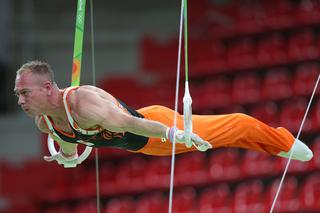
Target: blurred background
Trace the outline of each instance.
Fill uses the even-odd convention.
[[[236,112],[245,112],[275,127],[284,126],[296,135],[320,70],[319,64],[320,46],[320,2],[316,0],[189,0],[189,77],[194,114],[220,114]],[[21,111],[13,94],[15,72],[23,63],[34,59],[47,61],[55,71],[56,81],[60,87],[70,86],[75,23],[76,1],[10,0],[0,0],[0,93],[2,98],[0,104],[0,213],[90,213],[96,212],[94,151],[87,161],[74,169],[64,169],[54,163],[45,163],[42,159],[43,155],[48,155],[46,136],[39,133],[32,120]],[[94,1],[94,15],[96,70],[96,84],[135,108],[156,104],[160,104],[173,108],[177,60],[180,1],[158,0],[110,1]],[[173,200],[173,212],[185,213],[198,212],[204,213],[217,212],[268,212],[287,160],[255,152],[229,148],[176,156],[175,187]],[[101,213],[140,212],[166,212],[168,205],[170,158],[146,156],[113,149],[99,149],[100,161]],[[320,212],[320,140],[319,136],[320,118],[320,102],[318,89],[300,138],[314,151],[314,159],[306,164],[292,161],[274,212]],[[86,27],[81,84],[93,84],[92,71],[89,2],[87,1]],[[182,74],[179,103],[181,112],[184,79]]]

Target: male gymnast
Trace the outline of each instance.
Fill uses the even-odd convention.
[[[286,129],[282,127],[274,128],[250,116],[240,113],[220,115],[192,115],[194,133],[190,134],[192,141],[196,146],[189,148],[185,145],[183,126],[183,116],[178,114],[177,121],[177,129],[172,128],[174,121],[174,111],[164,106],[155,105],[135,110],[131,108],[102,89],[88,85],[59,89],[54,80],[54,74],[49,64],[38,61],[32,61],[25,64],[17,71],[14,91],[18,99],[18,103],[26,114],[35,118],[35,122],[40,131],[49,134],[59,144],[60,149],[57,155],[43,157],[47,161],[56,161],[61,164],[74,164],[78,158],[77,147],[79,143],[95,147],[113,147],[127,150],[132,152],[143,153],[149,155],[164,156],[171,155],[173,138],[175,134],[176,154],[198,150],[205,151],[210,148],[229,147],[235,147],[248,149],[288,158],[293,150],[292,160],[309,161],[313,156],[312,151],[303,143],[297,139]]]

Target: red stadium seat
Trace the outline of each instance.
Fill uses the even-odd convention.
[[[264,19],[265,23],[264,25],[266,28],[273,29],[281,29],[293,26],[294,24],[294,20],[293,16],[295,9],[294,11],[294,6],[291,1],[285,0],[281,0],[283,1],[269,1],[264,5],[266,10],[266,18]]]
[[[221,8],[215,7],[213,9],[213,13],[212,13],[208,15],[216,14],[220,15],[221,14],[222,19],[219,18],[217,19],[208,18],[206,19],[211,21],[207,24],[206,34],[205,35],[211,37],[209,38],[219,39],[223,38],[234,37],[235,35],[235,24],[233,24],[233,20],[237,20],[238,16],[238,5],[233,5],[226,7],[219,7]]]
[[[139,191],[143,190],[145,185],[144,182],[144,176],[146,164],[146,160],[139,156],[135,156],[128,161],[123,161],[119,166],[117,170],[115,183],[116,183],[118,190],[125,192],[135,191]]]
[[[192,8],[192,10],[188,11],[189,13],[188,24],[190,27],[190,29],[196,28],[198,24],[201,24],[208,19],[206,17],[210,11],[210,2],[207,0],[202,0],[200,1],[192,1],[188,2],[188,7]]]
[[[210,156],[209,163],[209,174],[211,179],[216,181],[221,180],[234,180],[240,177],[240,173],[241,157],[239,153],[239,150],[229,148],[227,149],[217,151],[213,151]]]
[[[103,162],[101,164],[99,172],[100,172],[100,191],[102,195],[109,195],[117,192],[118,190],[116,182],[116,172],[115,174],[116,169],[115,165],[109,162]],[[95,174],[95,171],[91,171],[91,172]],[[93,182],[96,183],[96,181]]]
[[[233,201],[233,212],[237,213],[258,212],[264,212],[266,211],[266,207],[264,201],[263,203],[264,192],[263,194],[264,187],[262,181],[257,180],[255,181],[239,184],[236,189]]]
[[[283,35],[278,33],[275,33],[270,36],[264,37],[260,40],[258,44],[257,55],[257,60],[259,64],[263,66],[268,65],[273,65],[282,64],[286,62],[287,60],[287,50],[286,52],[287,46],[286,41]]]
[[[275,206],[275,212],[299,212],[301,205],[299,201],[299,195],[300,195],[299,191],[298,182],[297,178],[293,177],[287,177],[283,183],[282,187]],[[280,180],[281,179],[276,179],[269,188],[268,191],[268,196],[267,203],[268,209],[270,209],[277,190],[279,186]]]
[[[251,103],[255,103],[259,101],[261,97],[260,94],[260,80],[257,75],[251,74],[247,74],[249,75],[242,75],[235,78],[233,82],[232,91],[232,97],[233,103],[244,104]]]
[[[130,197],[126,197],[122,198],[114,198],[108,201],[105,208],[105,212],[103,213],[135,213],[135,205],[133,199]]]
[[[199,109],[210,109],[220,107],[224,107],[228,105],[230,103],[231,99],[231,87],[230,82],[228,79],[224,78],[220,78],[213,80],[209,80],[203,83],[200,87],[202,89],[199,89],[197,98],[195,99],[198,101],[194,101],[194,105],[195,103]]]
[[[144,104],[149,105],[160,104],[167,107],[172,108],[173,108],[174,104],[175,96],[175,89],[176,85],[175,79],[170,79],[163,77],[165,78],[158,78],[154,85],[150,86],[149,90],[153,91],[148,94],[152,97],[149,97],[150,102]],[[190,91],[193,92],[193,90]]]
[[[170,169],[171,158],[167,157],[158,157],[149,161],[144,173],[145,173],[144,178],[144,182],[146,186],[147,187],[151,189],[164,188],[165,188],[169,187],[170,179],[170,175],[171,167]]]
[[[182,155],[178,157],[176,162],[175,177],[175,181],[177,185],[181,185],[196,184],[206,183],[208,179],[208,172],[207,165],[208,165],[205,154],[200,152],[192,152],[194,153],[190,153]]]
[[[92,169],[84,170],[80,173],[78,174],[82,174],[80,179],[76,181],[77,183],[70,186],[68,187],[72,189],[72,194],[73,198],[81,199],[93,196],[96,194],[96,173],[93,167]]]
[[[320,210],[320,173],[318,172],[316,173],[314,173],[307,177],[307,178],[302,186],[301,191],[302,196],[301,196],[304,209],[309,212],[319,212]]]
[[[287,69],[283,68],[279,68],[268,71],[265,77],[264,77],[262,89],[262,95],[265,99],[270,100],[274,100],[286,98],[290,97],[292,93],[291,86],[291,77],[290,73]]]
[[[149,89],[149,85],[144,84],[141,79],[143,78],[139,78],[135,75],[128,75],[126,76],[109,76],[109,77],[102,80],[99,84],[101,88],[109,92],[115,97],[121,100],[125,101],[126,104],[131,107],[136,108],[145,107],[145,103],[149,102],[150,93],[148,93]],[[137,97],[139,97],[139,101],[137,101]],[[145,94],[142,97],[141,93]],[[127,92],[130,91],[130,93]]]
[[[183,189],[175,192],[173,197],[173,201],[172,212],[179,213],[191,213],[195,211],[196,209],[196,193],[194,189],[192,188],[185,188]]]
[[[296,21],[301,24],[308,24],[319,23],[320,19],[320,6],[319,1],[315,0],[304,0],[300,1],[299,9],[296,12]]]
[[[311,170],[319,170],[320,168],[320,158],[318,157],[320,154],[320,137],[317,137],[314,141],[311,147],[311,149],[313,152],[314,156],[310,163]]]
[[[157,72],[162,75],[175,75],[175,72],[171,71],[176,69],[177,58],[178,48],[178,40],[176,37],[163,41],[158,40],[155,38],[149,36],[145,36],[141,41],[139,46],[141,55],[141,59],[142,69],[147,72]]]
[[[233,26],[234,30],[234,34],[239,35],[254,33],[259,32],[263,30],[263,19],[265,15],[265,11],[263,9],[259,4],[255,4],[252,2],[249,7],[246,5],[239,5],[237,9],[237,17],[235,18],[235,22],[236,22]]]
[[[290,163],[288,170],[288,172],[296,173],[299,172],[307,172],[309,170],[310,166],[308,162],[303,162],[296,160],[291,160]],[[279,158],[282,160],[278,163],[281,164],[283,169],[285,168],[288,162],[288,159],[286,158]]]
[[[216,185],[209,188],[202,192],[199,199],[199,212],[202,213],[230,213],[232,212],[231,203],[231,192],[229,186],[226,184],[219,184],[221,185]]]
[[[94,213],[98,212],[97,209],[97,205],[95,200],[94,200],[90,202],[78,203],[80,204],[76,205],[72,212],[75,213]]]
[[[1,169],[1,194],[8,197],[14,196],[18,197],[22,197],[26,196],[25,200],[36,198],[42,201],[58,201],[71,194],[70,185],[70,176],[76,171],[80,169],[78,167],[74,170],[65,170],[62,166],[53,163],[49,164],[43,161],[36,161],[28,161],[21,165],[20,166],[8,164],[4,164]],[[43,191],[46,191],[46,196],[43,196]],[[37,179],[33,178],[37,175]]]
[[[229,69],[234,70],[245,69],[254,67],[256,62],[255,56],[256,52],[256,45],[252,39],[245,39],[231,44],[228,49],[227,58],[227,64],[229,68]]]
[[[288,54],[291,60],[297,61],[308,59],[313,59],[317,58],[318,54],[318,51],[316,46],[315,33],[310,29],[307,29],[300,31],[290,36],[289,40],[288,49]]]
[[[257,119],[273,127],[278,127],[279,125],[279,111],[278,107],[275,103],[271,102],[266,103],[262,104],[261,104],[253,106],[253,107],[250,111],[250,115]]]
[[[297,132],[298,131],[305,113],[307,107],[307,103],[306,99],[300,98],[302,99],[292,99],[288,101],[285,102],[282,106],[281,112],[280,115],[280,125],[285,127],[293,132]],[[304,124],[303,129],[304,132],[307,132],[311,130],[311,122],[309,118],[307,118]]]
[[[6,197],[8,202],[6,206],[5,202],[4,205],[1,206],[0,212],[3,213],[22,213],[20,212],[27,213],[39,213],[40,211],[39,206],[35,205],[37,203],[29,197],[21,197],[18,196],[8,199],[8,197]],[[65,210],[64,212],[60,212],[63,213],[67,213]]]
[[[150,213],[167,212],[168,208],[168,199],[163,196],[163,195],[159,193],[155,193],[150,195],[149,194],[144,196],[137,201],[136,206],[136,213]]]
[[[201,87],[203,87],[203,84],[190,84],[189,87],[191,94],[193,102],[192,103],[193,112],[196,114],[202,114],[198,112],[202,112],[204,110],[208,110],[209,108],[205,102],[203,101],[202,100],[206,94],[205,94],[207,91]],[[184,92],[183,90],[183,92],[182,95]]]
[[[318,63],[308,63],[306,64],[302,64],[297,68],[296,73],[294,77],[293,84],[293,91],[295,95],[298,95],[309,96],[312,94],[318,75],[320,72],[320,68]],[[317,94],[319,94],[319,90],[317,90]]]
[[[74,211],[71,208],[71,207],[64,205],[59,205],[61,206],[57,206],[46,208],[45,208],[43,212],[46,213],[69,213]]]
[[[246,151],[244,155],[244,156],[241,168],[243,176],[248,176],[248,177],[252,176],[271,175],[276,173],[279,172],[275,170],[274,164],[276,160],[276,159],[267,154],[253,151]]]
[[[189,51],[190,51],[189,56],[189,64],[190,64],[189,68],[191,76],[200,76],[204,74],[211,74],[226,69],[226,64],[225,60],[226,56],[226,50],[225,46],[221,43],[215,42],[210,41],[212,40],[190,40]]]
[[[319,130],[320,124],[320,100],[317,100],[313,105],[311,109],[310,116],[309,116],[311,120],[311,131],[316,132]]]

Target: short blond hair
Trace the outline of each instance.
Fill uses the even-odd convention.
[[[53,83],[54,81],[54,73],[49,64],[45,62],[34,60],[35,61],[31,61],[24,64],[17,70],[17,75],[20,75],[25,72],[28,71],[34,74],[42,76],[47,76],[48,80]]]

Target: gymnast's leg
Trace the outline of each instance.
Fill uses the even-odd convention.
[[[311,150],[299,140],[295,140],[294,136],[286,129],[282,127],[274,128],[250,116],[240,113],[233,113],[235,114],[219,115],[193,115],[193,120],[194,132],[207,141],[215,148],[224,147],[232,147],[243,148],[268,153],[272,155],[283,157],[289,157],[291,151],[294,150],[293,159],[303,161],[307,161],[311,159],[313,155]],[[168,108],[160,106],[152,106],[138,110],[148,119],[159,121],[169,126],[173,126],[174,111]],[[162,143],[160,139],[151,139],[145,147],[139,151],[147,154],[158,155],[171,155],[171,143]],[[193,148],[187,148],[182,144],[177,144],[176,153],[186,152],[196,150]],[[183,118],[179,114],[177,121],[178,128],[183,129]],[[296,144],[294,148],[292,144]]]
[[[250,116],[240,113],[234,113],[234,114],[210,116],[194,116],[194,130],[198,135],[212,144],[213,148],[226,147],[235,147],[264,152],[277,156],[288,158],[294,149],[292,159],[303,161],[308,161],[312,159],[313,155],[311,150],[304,143],[297,139],[286,129],[282,127],[274,128]]]

